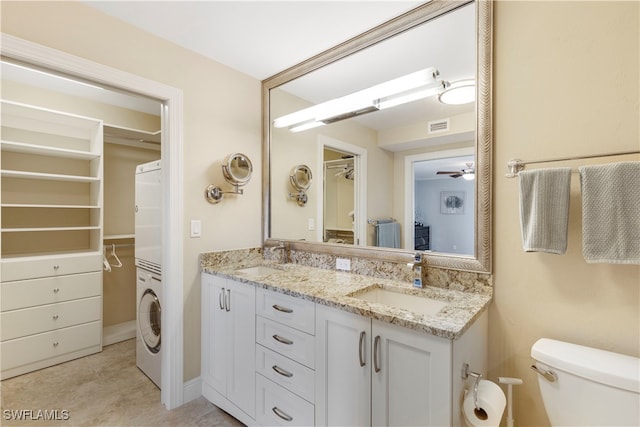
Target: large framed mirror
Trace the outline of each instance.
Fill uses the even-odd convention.
[[[295,249],[382,260],[402,262],[422,252],[429,266],[486,273],[491,272],[492,49],[492,1],[448,1],[433,0],[363,34],[263,81],[263,125],[264,131],[263,174],[263,233],[266,247],[285,239]],[[301,210],[289,196],[289,173],[292,164],[308,164],[318,178],[307,192],[307,202]]]

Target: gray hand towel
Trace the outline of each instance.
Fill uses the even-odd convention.
[[[556,168],[554,169],[542,169],[519,172],[520,190],[520,214],[523,249],[527,252],[544,252],[556,254],[565,254],[567,246],[567,239],[571,168]]]
[[[579,167],[582,192],[582,212],[583,256],[588,263],[640,264],[640,162],[621,162],[603,165]]]

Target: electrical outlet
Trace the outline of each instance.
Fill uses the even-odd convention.
[[[351,269],[351,264],[350,259],[340,258],[336,258],[336,268],[337,270],[350,271]]]

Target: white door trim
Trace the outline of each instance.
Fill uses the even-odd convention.
[[[163,224],[162,229],[163,249],[163,291],[164,299],[162,315],[163,333],[162,339],[163,343],[161,401],[169,410],[182,405],[184,400],[183,372],[183,239],[183,93],[179,89],[41,45],[2,33],[1,38],[0,51],[3,56],[86,80],[104,84],[157,99],[163,103],[162,112],[162,142],[161,146],[163,190]]]
[[[356,171],[355,182],[355,199],[354,203],[355,209],[355,225],[354,229],[355,245],[366,245],[367,207],[367,150],[363,147],[352,144],[324,135],[319,135],[317,142],[317,169],[318,173],[324,173],[324,148],[326,147],[354,154],[354,166]],[[317,216],[318,241],[322,243],[324,236],[324,180],[317,180],[318,207]]]

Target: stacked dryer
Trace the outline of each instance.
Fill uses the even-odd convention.
[[[135,257],[137,284],[137,300],[136,361],[138,367],[159,387],[161,387],[161,359],[162,355],[161,340],[162,275],[162,243],[161,236],[162,214],[162,205],[161,164],[159,160],[137,166],[135,184]]]

